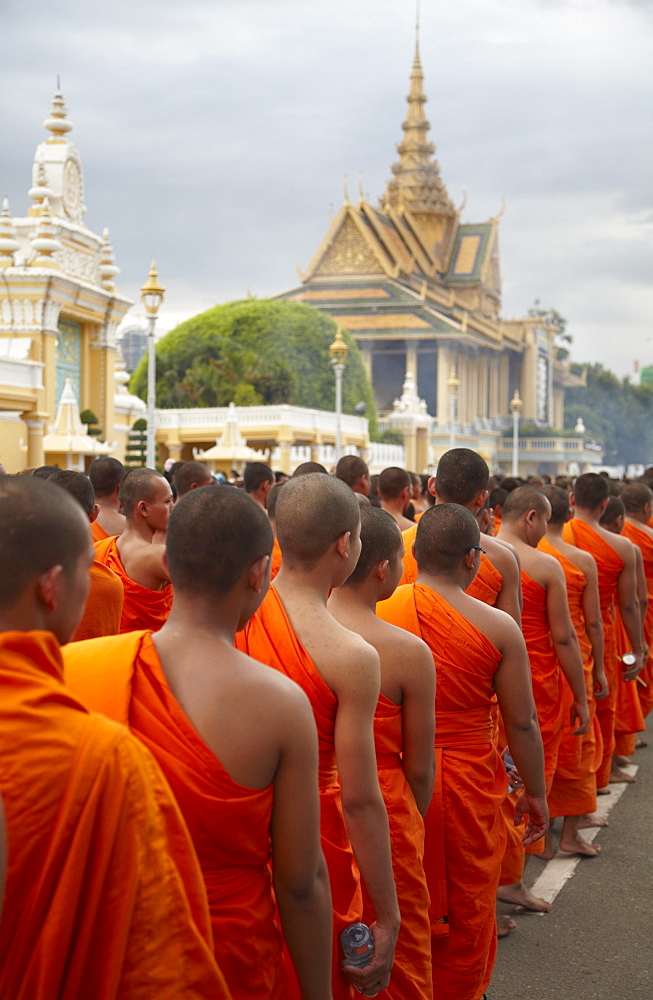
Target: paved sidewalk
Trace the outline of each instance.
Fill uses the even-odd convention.
[[[651,745],[636,752],[637,782],[627,787],[609,815],[609,827],[598,832],[595,842],[603,846],[600,857],[582,860],[556,898],[550,914],[513,913],[518,928],[499,942],[497,961],[487,1000],[519,1000],[532,997],[538,1000],[653,1000],[653,734],[649,734]],[[526,879],[531,886],[544,870],[544,863],[533,857],[528,861]],[[511,907],[502,905],[499,912],[513,912]]]

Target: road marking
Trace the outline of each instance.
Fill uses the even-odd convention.
[[[531,892],[536,896],[545,899],[549,904],[553,902],[563,887],[572,876],[577,866],[583,859],[577,855],[560,855],[547,862],[542,872],[531,888]],[[618,802],[628,786],[628,783],[610,784],[611,795],[598,796],[596,815],[602,818],[606,819],[611,811]],[[600,831],[605,828],[597,827],[582,829],[582,837],[591,843]],[[638,770],[638,765],[629,765],[622,768],[625,773],[634,777]]]

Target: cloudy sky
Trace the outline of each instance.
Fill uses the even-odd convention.
[[[382,195],[400,139],[414,45],[415,1],[407,0],[161,0],[155,5],[138,0],[43,0],[34,6],[21,0],[0,0],[0,193],[9,195],[12,214],[25,215],[33,156],[59,75],[85,172],[87,223],[96,232],[109,225],[124,294],[136,300],[153,256],[168,292],[162,315],[164,327],[229,298],[280,293],[298,285],[296,266],[306,268],[328,227],[330,211],[341,206],[345,174],[354,199],[360,180],[370,202]],[[568,318],[575,361],[600,361],[621,375],[632,374],[634,363],[653,364],[653,0],[422,0],[420,41],[431,132],[444,180],[455,203],[468,193],[463,221],[482,221],[496,214],[505,198],[501,238],[504,317],[522,316],[536,299]]]

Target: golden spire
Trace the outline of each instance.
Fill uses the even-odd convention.
[[[392,207],[401,210],[402,204],[415,216],[455,216],[455,210],[440,176],[439,166],[433,156],[435,148],[428,138],[430,126],[425,114],[426,98],[423,87],[423,74],[419,51],[419,7],[416,28],[415,54],[410,77],[410,91],[407,97],[408,113],[402,125],[404,138],[397,148],[400,158],[392,167],[394,177],[387,185],[386,198]]]
[[[15,237],[15,233],[9,210],[9,202],[5,196],[2,203],[2,212],[0,216],[0,268],[11,267],[14,263],[14,254],[19,248],[19,244]]]

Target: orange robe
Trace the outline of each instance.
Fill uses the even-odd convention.
[[[478,1000],[489,984],[496,954],[495,897],[505,845],[505,826],[500,812],[507,785],[506,773],[494,744],[491,711],[494,675],[502,656],[490,641],[441,597],[423,584],[400,587],[390,599],[377,605],[378,616],[423,638],[432,650],[437,673],[436,714],[436,789],[425,820],[425,868],[431,899],[431,921],[434,1000]]]
[[[615,722],[617,699],[622,670],[617,651],[614,609],[614,600],[618,579],[624,565],[623,560],[607,541],[601,537],[597,531],[579,519],[575,518],[566,523],[563,529],[563,539],[592,554],[597,562],[600,601],[604,630],[604,667],[610,690],[608,697],[597,702],[596,712],[601,729],[603,744],[603,757],[596,777],[598,789],[609,785],[609,778],[615,746]]]
[[[618,688],[615,721],[615,754],[626,756],[631,756],[635,752],[636,734],[644,730],[646,725],[640,702],[639,687],[637,681],[623,681],[623,655],[632,651],[632,644],[624,626],[619,609],[615,608],[615,630],[617,654],[622,664]]]
[[[0,791],[4,803],[9,845],[9,868],[0,931],[0,996],[9,1000],[144,1000],[152,999],[229,1000],[230,995],[213,957],[210,921],[201,875],[183,819],[161,772],[149,752],[121,726],[88,711],[64,685],[60,648],[51,632],[4,632],[0,637]]]
[[[91,528],[92,538],[94,543],[101,541],[106,538],[110,537],[106,531],[101,527],[97,520],[91,523]]]
[[[417,524],[401,532],[404,545],[403,568],[403,574],[399,585],[414,583],[417,578],[418,572],[417,564],[414,556],[412,552],[412,547],[415,541],[417,530]]]
[[[522,631],[528,652],[533,686],[533,692],[544,749],[546,788],[548,797],[556,768],[558,752],[565,724],[560,679],[560,668],[551,637],[547,609],[547,597],[546,590],[526,574],[522,568],[521,575],[523,600],[522,617]]]
[[[208,894],[216,959],[235,1000],[285,1000],[286,987],[282,957],[282,939],[277,923],[269,864],[271,859],[270,828],[273,803],[273,786],[257,791],[235,783],[197,733],[170,690],[149,631],[79,643],[64,650],[66,682],[85,705],[128,726],[155,756],[170,784],[191,834]]]
[[[503,577],[484,553],[479,564],[479,569],[474,579],[466,591],[468,595],[477,599],[490,606],[495,606],[502,588]]]
[[[354,996],[353,987],[340,968],[342,955],[338,938],[344,927],[361,919],[362,901],[359,876],[345,825],[335,756],[334,733],[338,702],[335,696],[296,637],[282,603],[275,589],[271,587],[262,605],[243,631],[236,635],[236,646],[257,660],[278,670],[299,684],[308,696],[314,713],[319,739],[319,779],[321,814],[321,842],[330,877],[333,913],[333,974],[332,989],[334,1000],[347,1000]]]
[[[271,581],[275,578],[279,571],[281,563],[282,557],[281,549],[276,538],[275,537],[271,557]]]
[[[644,626],[644,636],[647,647],[651,650],[653,646],[653,540],[648,533],[625,520],[623,533],[632,542],[638,546],[642,552],[648,595],[648,603]],[[653,656],[649,655],[647,662],[638,679],[638,690],[642,712],[645,718],[653,706]]]
[[[73,635],[72,642],[120,632],[124,592],[122,580],[114,571],[95,559],[90,568],[90,590],[82,618]]]
[[[172,604],[172,585],[168,583],[162,590],[155,591],[144,587],[134,581],[126,574],[117,549],[118,536],[111,536],[95,544],[96,560],[111,568],[122,580],[124,591],[124,598],[120,629],[121,633],[137,630],[148,629],[152,631],[158,631],[166,621]]]
[[[590,717],[588,732],[582,736],[574,736],[568,728],[564,730],[558,753],[557,765],[548,801],[551,816],[578,816],[596,811],[596,772],[602,756],[602,741],[600,729],[596,716],[596,703],[594,698],[593,661],[592,647],[586,631],[583,604],[583,597],[587,581],[583,572],[544,537],[537,548],[557,559],[565,574],[570,614],[580,645]],[[574,699],[565,675],[561,674],[561,691],[563,707],[563,721],[567,722]]]
[[[402,724],[402,706],[391,701],[381,693],[375,714],[374,727],[375,744],[380,786],[388,814],[391,842],[393,869],[401,915],[401,926],[396,947],[390,985],[384,993],[388,1000],[432,1000],[431,942],[429,911],[429,896],[423,864],[424,846],[424,824],[402,766],[401,757],[403,743]],[[363,882],[364,922],[370,925],[377,919],[374,909]]]

